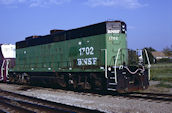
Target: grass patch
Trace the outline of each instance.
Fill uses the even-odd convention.
[[[151,79],[154,80],[163,81],[172,82],[172,64],[154,64],[151,69]]]
[[[167,67],[172,67],[172,63],[160,63],[156,64],[151,64],[151,67],[154,68],[159,68],[157,67],[161,68],[164,67],[162,68]]]

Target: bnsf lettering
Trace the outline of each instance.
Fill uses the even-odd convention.
[[[82,59],[77,59],[77,64],[78,66],[87,65],[96,65],[97,61],[97,58],[86,58]]]

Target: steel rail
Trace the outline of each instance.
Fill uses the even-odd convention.
[[[36,98],[34,97],[23,95],[16,93],[11,92],[2,90],[0,90],[0,94],[2,97],[2,95],[7,99],[16,98],[11,100],[11,101],[18,102],[18,103],[24,105],[24,103],[27,107],[27,105],[30,106],[34,107],[35,106],[40,108],[43,109],[48,108],[46,109],[57,111],[61,110],[61,112],[63,111],[70,113],[75,113],[73,112],[82,113],[100,113],[100,111],[96,110],[92,110],[78,107],[67,105],[59,103],[49,101],[41,99]]]

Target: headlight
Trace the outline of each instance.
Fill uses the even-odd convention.
[[[109,67],[108,70],[111,71],[111,67]]]

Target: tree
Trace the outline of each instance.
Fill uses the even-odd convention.
[[[163,49],[163,53],[167,56],[172,56],[172,44],[171,47],[168,47],[167,45],[167,47]]]
[[[137,57],[139,57],[137,52],[139,52],[131,49],[128,49],[128,61],[129,65],[133,65],[138,64],[139,58]],[[147,59],[144,49],[148,50],[147,51],[150,63],[154,63],[155,60],[152,54],[153,51],[157,51],[153,48],[151,47],[147,47],[143,48],[143,63],[145,64],[149,63],[147,61]]]
[[[154,48],[150,47],[146,47],[142,49],[145,49],[150,52],[156,51]]]

